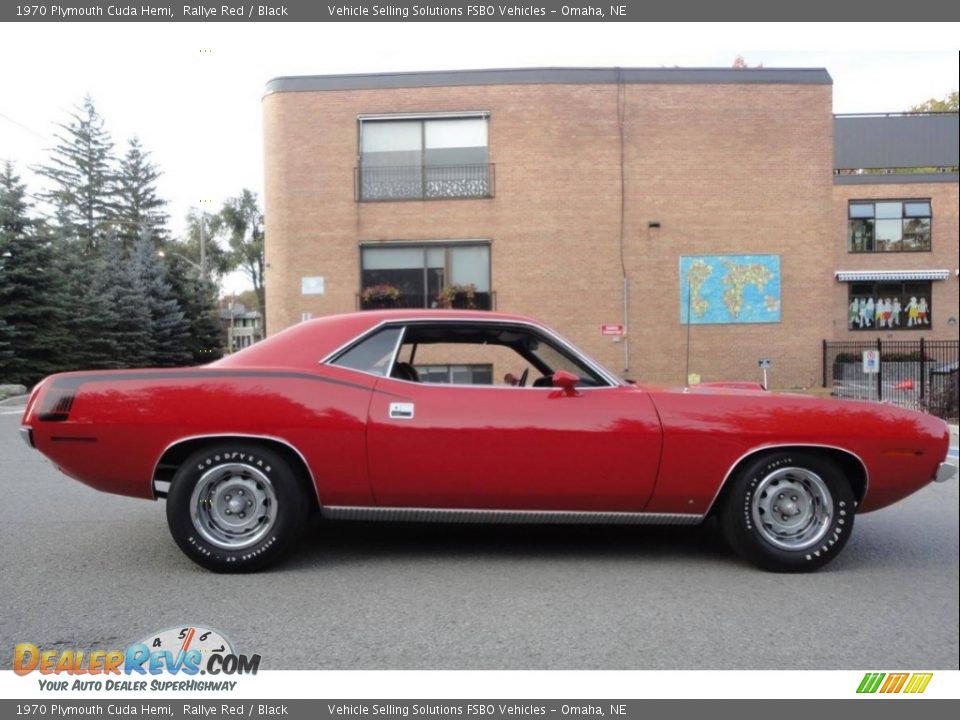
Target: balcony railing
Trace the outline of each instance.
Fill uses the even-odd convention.
[[[490,198],[494,196],[494,183],[495,173],[493,164],[470,164],[446,166],[363,166],[355,168],[355,197],[360,202],[383,201],[474,198]]]
[[[360,310],[389,309],[415,309],[436,308],[440,307],[436,295],[428,296],[421,294],[404,294],[399,301],[381,301],[377,300],[365,301],[359,293],[356,297],[356,307]],[[455,299],[452,309],[496,310],[496,292],[475,292],[473,303],[474,307],[470,308],[465,301]]]

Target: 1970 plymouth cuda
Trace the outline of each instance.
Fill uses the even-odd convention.
[[[164,498],[173,539],[192,560],[214,571],[250,571],[270,564],[293,545],[312,510],[332,519],[473,522],[696,524],[715,514],[732,548],[758,566],[775,571],[812,571],[834,558],[848,541],[857,513],[878,510],[956,471],[944,463],[950,439],[947,424],[935,417],[886,405],[827,400],[720,385],[668,389],[626,383],[544,325],[525,317],[486,312],[393,310],[333,316],[302,323],[212,364],[195,368],[74,372],[49,376],[33,390],[22,421],[23,437],[69,476],[107,492],[149,499]]]

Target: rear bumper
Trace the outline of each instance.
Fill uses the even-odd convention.
[[[27,445],[31,448],[35,447],[32,436],[32,428],[25,426],[21,426],[19,430],[21,437]]]
[[[940,483],[953,479],[957,476],[958,468],[957,466],[943,461],[939,466],[934,477],[934,481]]]

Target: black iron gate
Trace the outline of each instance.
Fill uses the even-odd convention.
[[[890,402],[900,406],[928,411],[946,419],[956,419],[958,415],[958,352],[960,341],[920,340],[910,341],[861,341],[839,342],[823,341],[823,387],[832,389],[834,395],[839,398]],[[879,357],[877,372],[868,372],[864,360],[864,351],[876,351]]]

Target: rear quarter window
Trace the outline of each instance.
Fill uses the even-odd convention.
[[[332,360],[330,364],[381,376],[386,375],[393,359],[401,332],[401,328],[386,328],[366,338],[349,348]]]

